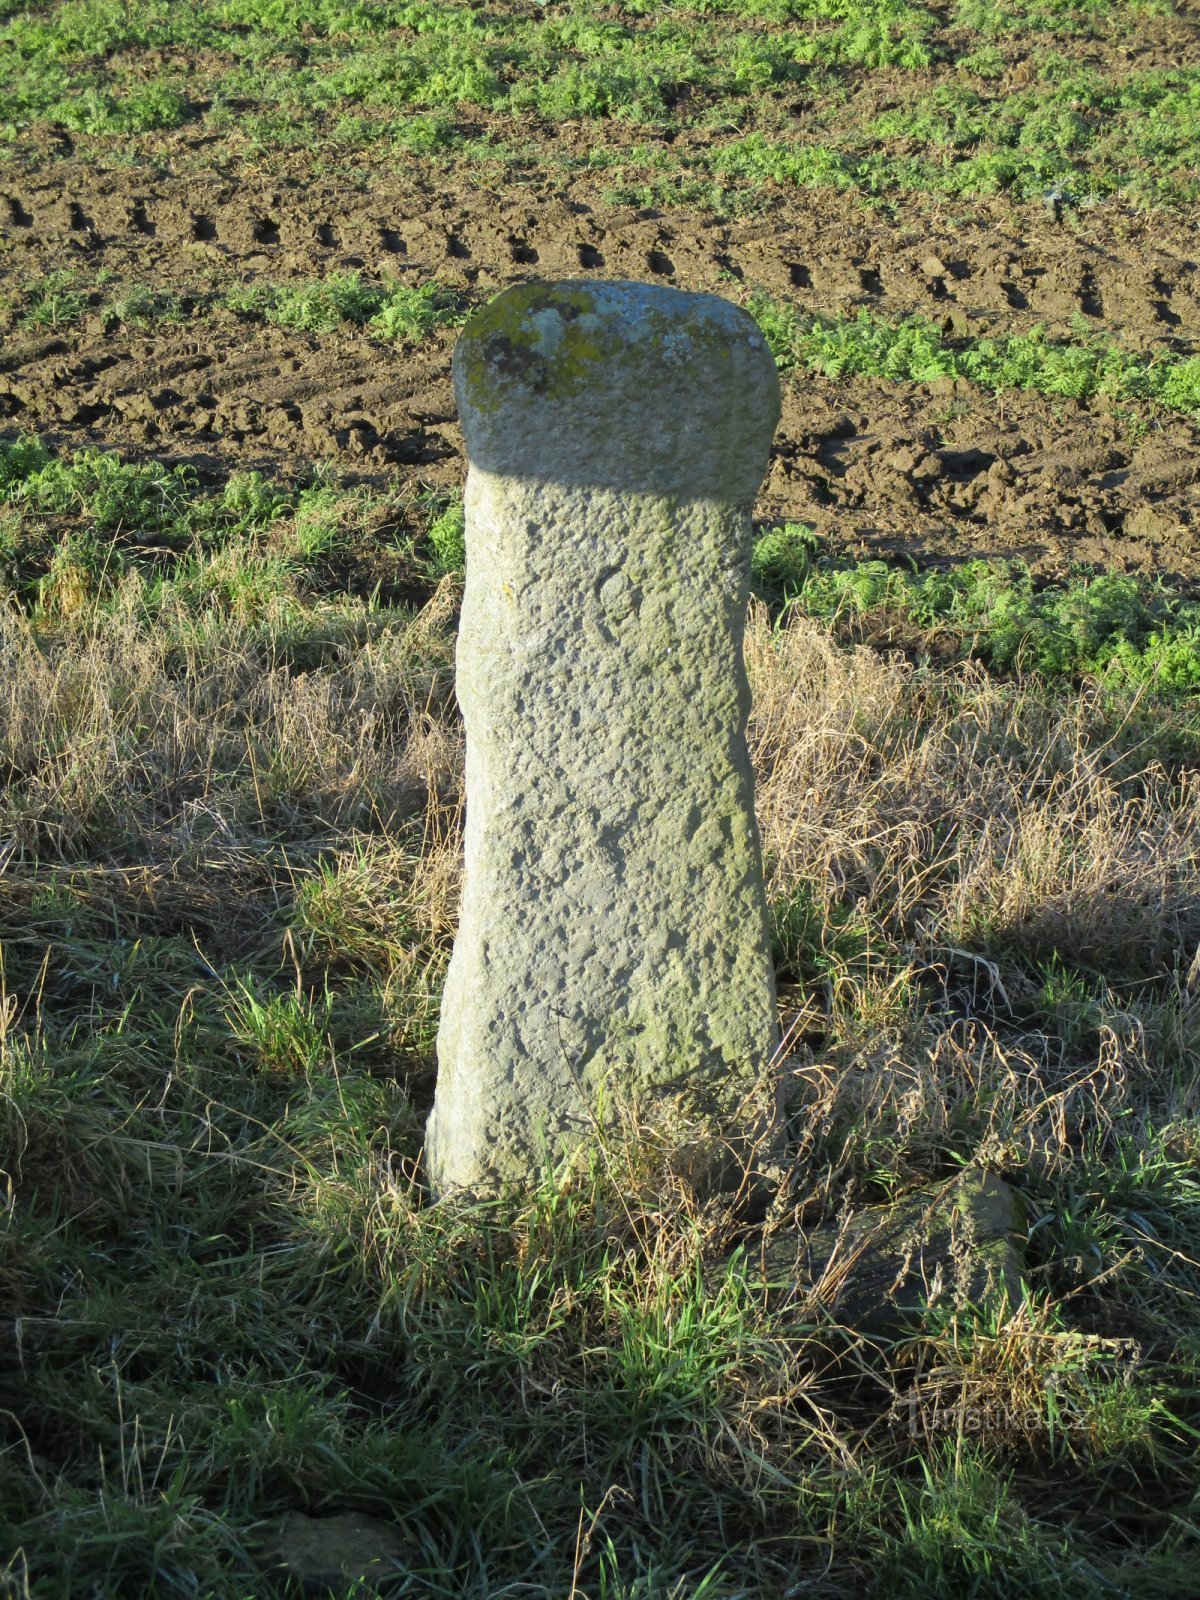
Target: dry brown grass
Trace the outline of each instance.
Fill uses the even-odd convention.
[[[759,609],[748,630],[747,653],[755,698],[751,734],[758,776],[757,806],[775,886],[806,877],[826,905],[854,903],[893,940],[930,952],[967,943],[1005,945],[1031,955],[1063,950],[1080,962],[1157,974],[1200,941],[1200,779],[1194,771],[1169,771],[1152,749],[1139,758],[1135,701],[1117,721],[1097,690],[1065,697],[1034,681],[1021,685],[998,681],[973,665],[935,672],[864,649],[844,651],[818,625],[799,621],[776,635]],[[1171,713],[1159,709],[1158,741],[1166,742]]]
[[[127,598],[92,626],[48,635],[11,605],[0,611],[0,768],[8,777],[0,808],[0,836],[11,854],[65,859],[96,847],[163,859],[241,845],[264,831],[293,845],[395,828],[452,787],[460,761],[458,736],[445,720],[451,685],[450,593],[440,592],[406,627],[385,626],[331,608],[308,619],[300,637],[287,614],[249,627],[227,618],[210,627],[181,611],[147,627],[138,610],[139,590],[130,584]],[[318,663],[307,671],[294,657],[305,652]]]

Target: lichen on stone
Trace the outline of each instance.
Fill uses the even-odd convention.
[[[632,309],[619,292],[628,286],[579,281],[553,284],[529,283],[514,286],[491,301],[471,320],[459,341],[457,357],[465,392],[479,411],[488,412],[510,400],[515,387],[564,402],[585,392],[601,370],[610,369],[621,343],[661,362],[665,382],[695,381],[712,381],[719,373],[712,363],[731,363],[740,340],[751,347],[761,343],[754,333],[730,327],[722,303],[711,297],[686,297],[704,304],[683,318],[649,305]]]

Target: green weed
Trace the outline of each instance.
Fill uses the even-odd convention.
[[[4,511],[4,579],[14,600],[56,612],[132,607],[160,623],[219,612],[252,621],[293,616],[297,589],[337,563],[341,581],[369,597],[386,581],[412,593],[423,592],[435,576],[416,546],[430,519],[427,507],[407,497],[343,488],[329,472],[315,473],[307,487],[285,487],[257,471],[234,473],[219,487],[204,492],[188,468],[165,469],[157,462],[131,463],[95,448],[54,457],[36,437],[0,441],[0,502]],[[321,654],[332,647],[343,623],[316,619],[301,650]]]
[[[264,531],[291,508],[289,497],[257,470],[230,475],[221,494],[221,508],[230,518],[232,530],[237,533]]]
[[[803,524],[786,523],[781,526],[766,528],[756,536],[752,550],[751,573],[757,592],[765,599],[776,601],[785,600],[801,590],[810,572],[816,551],[816,541],[812,529]]]
[[[192,108],[187,98],[172,85],[148,85],[121,98],[95,89],[87,89],[77,95],[61,99],[46,109],[53,119],[67,127],[89,134],[135,134],[177,128],[192,117]]]
[[[857,376],[929,384],[945,378],[964,378],[989,390],[1024,389],[1085,401],[1100,396],[1116,401],[1149,400],[1186,412],[1194,411],[1200,391],[1200,359],[1159,353],[1148,358],[1128,352],[1099,336],[1076,342],[1052,340],[1041,326],[1002,339],[948,340],[936,325],[918,316],[891,323],[864,309],[851,318],[812,318],[802,322],[793,308],[758,295],[747,303],[763,329],[781,371],[797,365],[834,377]]]
[[[69,268],[48,275],[24,294],[25,308],[21,316],[21,323],[27,327],[47,327],[54,328],[79,322],[87,311],[89,304],[89,296],[79,288],[76,274]]]
[[[169,533],[190,507],[195,489],[195,477],[185,466],[167,469],[157,462],[139,464],[123,462],[117,455],[91,447],[76,452],[71,458],[52,457],[29,470],[36,458],[28,445],[21,447],[21,476],[11,478],[6,491],[10,498],[39,512],[61,515],[83,512],[98,532]]]
[[[148,284],[135,284],[106,302],[100,313],[106,322],[137,331],[143,331],[162,326],[176,326],[183,322],[187,316],[186,302],[174,292],[155,288]]]
[[[255,282],[226,294],[225,305],[236,312],[269,320],[283,326],[316,333],[329,332],[346,322],[361,325],[369,321],[379,308],[382,290],[364,283],[358,273],[343,273],[321,280],[295,285],[277,285]]]
[[[413,287],[393,282],[369,284],[355,271],[297,285],[250,284],[225,296],[225,304],[234,311],[312,333],[327,333],[346,323],[367,328],[378,338],[416,344],[437,328],[454,324],[462,319],[459,296],[434,282]]]
[[[931,639],[935,636],[943,653],[954,638],[960,653],[974,655],[1000,672],[1033,672],[1049,680],[1093,675],[1115,682],[1154,685],[1160,693],[1188,693],[1200,686],[1200,604],[1173,590],[1120,575],[1098,574],[1038,587],[1021,563],[975,560],[953,568],[916,573],[875,560],[856,562],[826,557],[813,560],[811,549],[792,587],[779,586],[775,594],[788,593],[788,607],[869,636],[876,618],[885,630],[903,621]]]
[[[465,517],[461,501],[455,500],[448,504],[442,504],[442,496],[431,501],[426,536],[434,552],[436,570],[441,573],[460,572],[465,569]]]
[[[965,3],[954,18],[906,0],[761,0],[679,6],[643,0],[607,14],[594,5],[526,14],[432,5],[312,4],[285,11],[267,5],[142,7],[137,16],[90,2],[54,15],[0,20],[18,66],[0,95],[0,125],[11,138],[46,117],[86,135],[140,137],[178,128],[207,100],[207,118],[243,151],[309,147],[326,138],[332,112],[340,142],[368,148],[386,137],[418,155],[468,157],[470,141],[447,119],[461,110],[652,127],[745,126],[746,149],[728,141],[676,157],[677,180],[702,192],[705,178],[734,177],[743,197],[704,204],[728,213],[755,208],[754,186],[762,181],[857,190],[868,195],[938,189],[965,197],[1009,190],[1028,198],[1052,189],[1067,204],[1121,192],[1138,204],[1179,206],[1194,198],[1197,125],[1194,72],[1161,70],[1104,79],[1069,53],[1079,37],[1129,34],[1147,7],[1026,0],[1017,9]],[[882,71],[938,74],[930,94],[860,124],[846,123],[832,139],[783,144],[767,135],[789,123],[788,99],[802,86],[826,109],[852,98],[849,87]],[[964,55],[952,31],[963,24],[998,39],[1035,28],[1052,44],[1036,83],[1017,93],[1002,91],[1003,53],[992,44]],[[134,55],[152,45],[205,53],[204,82],[138,81],[128,70]],[[277,64],[282,51],[292,63],[281,88]]]
[[[41,439],[32,435],[25,435],[10,441],[0,440],[0,493],[10,500],[14,493],[25,481],[39,473],[50,463],[51,456]]]
[[[753,132],[735,143],[720,147],[712,158],[716,170],[723,174],[750,180],[768,178],[779,184],[842,190],[854,187],[858,180],[856,168],[842,153],[827,145],[818,144],[783,147],[769,142],[761,133]]]
[[[390,285],[369,323],[370,330],[379,338],[417,344],[437,328],[459,325],[464,319],[460,297],[453,291],[443,288],[435,283],[413,287]]]
[[[398,147],[417,155],[434,155],[445,151],[461,141],[461,137],[453,123],[441,117],[426,115],[411,115],[396,123],[387,125],[386,131]]]

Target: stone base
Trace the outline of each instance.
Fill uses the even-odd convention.
[[[915,1191],[891,1205],[865,1209],[836,1226],[770,1238],[760,1254],[747,1259],[747,1276],[762,1284],[771,1309],[819,1305],[845,1326],[871,1335],[899,1332],[920,1324],[930,1312],[951,1312],[973,1306],[1001,1314],[1023,1303],[1023,1209],[1016,1193],[996,1175],[969,1168],[949,1182]]]
[[[345,1512],[315,1517],[293,1510],[277,1521],[263,1536],[255,1558],[261,1570],[282,1580],[289,1580],[302,1594],[321,1600],[346,1594],[350,1585],[357,1584],[356,1592],[364,1597],[381,1592],[381,1587],[398,1575],[398,1568],[408,1549],[400,1531],[391,1524],[361,1512]]]

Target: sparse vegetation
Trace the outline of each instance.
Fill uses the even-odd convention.
[[[447,504],[442,504],[442,496],[431,501],[427,535],[439,571],[445,573],[462,571],[465,566],[465,518],[461,500],[454,500]]]
[[[369,284],[356,271],[309,283],[273,285],[256,281],[225,296],[228,308],[252,316],[260,316],[286,327],[314,333],[327,332],[343,323],[366,326],[377,338],[415,343],[438,327],[455,325],[463,320],[459,296],[434,282],[414,287],[393,282]]]
[[[146,330],[162,324],[175,324],[185,320],[188,307],[180,296],[170,291],[156,289],[149,284],[134,284],[108,302],[103,309],[104,319],[127,329]]]
[[[24,326],[31,328],[55,328],[76,322],[82,317],[88,306],[87,296],[79,290],[75,273],[68,269],[49,275],[26,292],[24,309],[21,319]]]
[[[1115,343],[1085,331],[1073,342],[1050,340],[1042,327],[1001,339],[947,339],[933,322],[917,317],[893,324],[864,309],[851,319],[800,318],[793,308],[764,296],[752,297],[748,306],[761,325],[782,371],[799,366],[831,376],[864,376],[923,383],[962,377],[989,390],[1024,389],[1081,400],[1101,396],[1114,401],[1149,399],[1188,413],[1200,413],[1200,358],[1159,352],[1149,358],[1128,352]]]
[[[1089,574],[1061,584],[1037,585],[1021,563],[977,560],[944,570],[906,571],[879,560],[860,561],[817,555],[811,530],[791,524],[762,531],[754,549],[754,573],[764,596],[786,601],[786,611],[828,622],[841,638],[901,649],[924,659],[976,658],[998,672],[1036,675],[1050,681],[1088,676],[1098,682],[1153,683],[1158,694],[1191,693],[1200,687],[1200,604],[1170,588],[1116,575]]]

